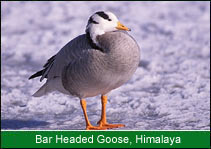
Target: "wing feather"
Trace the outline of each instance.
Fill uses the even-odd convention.
[[[32,79],[41,76],[40,82],[41,81],[45,78],[46,78],[49,80],[55,77],[61,76],[63,68],[69,64],[77,60],[81,57],[83,56],[83,52],[89,50],[87,49],[91,49],[91,47],[88,42],[85,34],[81,35],[72,40],[63,47],[57,54],[53,56],[49,59],[48,60],[43,67],[43,69],[30,76],[29,79]]]

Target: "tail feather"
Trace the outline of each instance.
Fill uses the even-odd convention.
[[[47,81],[39,90],[35,92],[32,96],[37,97],[43,96],[43,95],[47,94],[48,91],[47,86],[48,86],[47,83]]]
[[[43,72],[43,70],[37,72],[36,73],[29,77],[29,80],[37,77],[42,76]]]
[[[49,93],[56,90],[61,92],[65,94],[69,94],[69,92],[63,87],[62,82],[60,77],[57,77],[51,80],[48,80],[38,91],[33,94],[34,97],[39,97],[47,94],[48,93]]]

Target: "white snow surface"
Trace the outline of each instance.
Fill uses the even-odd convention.
[[[141,56],[140,65],[130,81],[119,88],[114,90],[108,95],[107,114],[108,123],[123,123],[127,127],[119,129],[138,130],[167,130],[171,129],[176,130],[210,130],[210,2],[192,2],[188,1],[184,2],[126,2],[105,2],[62,2],[56,1],[50,2],[1,2],[2,7],[1,12],[1,125],[2,129],[59,129],[66,130],[85,129],[85,123],[79,99],[56,92],[37,98],[30,96],[46,81],[40,82],[38,78],[32,80],[28,80],[29,76],[40,70],[49,57],[55,54],[69,41],[81,34],[85,33],[85,29],[89,16],[98,10],[112,11],[124,25],[132,29],[130,33],[135,39],[141,48]],[[100,118],[101,110],[101,105],[100,96],[86,99],[89,119],[94,126]]]

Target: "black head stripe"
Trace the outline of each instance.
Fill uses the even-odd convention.
[[[101,17],[109,21],[111,21],[111,20],[108,15],[104,12],[102,11],[97,12],[95,13],[97,14]]]
[[[95,24],[100,24],[98,22],[94,21],[92,17],[90,17],[88,21],[88,24],[92,23]]]

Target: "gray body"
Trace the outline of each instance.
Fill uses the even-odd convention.
[[[104,95],[114,89],[119,87],[130,79],[133,74],[137,68],[140,60],[140,51],[139,47],[136,42],[127,32],[121,31],[115,31],[111,32],[108,32],[102,35],[97,36],[98,43],[102,47],[103,51],[97,49],[93,49],[90,45],[86,37],[86,33],[77,37],[71,41],[60,50],[56,55],[54,59],[49,65],[47,71],[43,74],[41,79],[47,76],[47,81],[33,96],[41,96],[51,91],[57,90],[63,93],[68,94],[79,97],[81,99],[87,97],[92,97],[100,94]]]

